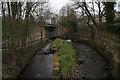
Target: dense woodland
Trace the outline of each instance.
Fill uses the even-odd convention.
[[[115,68],[117,64],[120,65],[120,63],[118,59],[120,54],[120,16],[116,17],[116,13],[120,15],[120,12],[117,11],[113,8],[116,6],[116,2],[100,2],[98,1],[94,2],[89,2],[83,1],[85,2],[80,2],[77,0],[71,0],[71,4],[62,7],[62,8],[59,13],[59,14],[54,13],[49,6],[49,1],[43,2],[1,2],[0,4],[2,7],[1,14],[2,12],[2,39],[3,47],[2,45],[3,51],[3,77],[6,78],[15,78],[20,72],[26,63],[29,62],[30,58],[31,58],[38,47],[44,43],[44,41],[38,45],[32,44],[35,40],[40,40],[44,39],[44,27],[46,24],[50,24],[51,17],[55,19],[55,24],[57,25],[59,32],[60,32],[58,36],[71,37],[77,37],[86,40],[92,44],[93,42],[97,45],[98,45],[104,49],[106,49],[103,51],[107,51],[111,54],[106,54],[104,55],[109,55],[113,57],[113,58],[115,65],[116,63]],[[118,77],[119,74],[114,74],[115,69],[114,71],[113,69],[113,76]],[[29,53],[31,54],[28,54],[28,50],[30,49],[32,48],[31,52],[30,50]],[[26,59],[27,56],[29,60]]]

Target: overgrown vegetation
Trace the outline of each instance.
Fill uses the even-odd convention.
[[[52,48],[57,48],[60,44],[62,41],[61,39],[57,38],[56,38],[51,47]]]
[[[74,35],[73,37],[77,39],[82,43],[88,44],[88,45],[92,47],[104,57],[105,57],[105,58],[108,63],[108,70],[110,73],[111,75],[112,73],[111,78],[115,78],[115,80],[119,80],[120,79],[119,74],[119,69],[120,67],[118,62],[116,62],[115,57],[116,53],[118,56],[116,57],[119,62],[119,49],[117,49],[117,45],[116,47],[114,43],[114,46],[112,43],[111,45],[111,41],[110,43],[108,39],[110,38],[107,38],[107,41],[105,38],[104,41],[102,36],[102,40],[101,38],[97,44],[94,40],[90,40],[80,39],[80,38],[77,34],[76,37]],[[114,47],[114,49],[113,49],[109,47]],[[108,47],[110,48],[107,48]]]
[[[57,48],[57,52],[59,53],[60,69],[60,72],[62,76],[62,78],[64,78],[71,77],[69,76],[72,68],[76,66],[77,62],[75,61],[77,61],[76,58],[76,53],[74,49],[73,49],[71,44],[64,40],[64,41],[62,39],[56,38],[54,42],[51,47],[52,48]],[[63,41],[63,43],[61,45],[59,44]]]
[[[63,78],[67,78],[71,70],[72,66],[73,66],[77,63],[75,62],[76,54],[76,53],[73,49],[71,45],[72,44],[70,44],[66,41],[64,41],[64,42],[60,47],[58,51],[60,55],[59,57],[60,61],[60,71]]]
[[[9,49],[8,51],[4,50],[3,51],[4,55],[3,53],[3,63],[5,64],[2,65],[3,69],[2,68],[3,73],[2,74],[3,78],[16,78],[20,73],[26,65],[27,64],[29,64],[34,55],[35,52],[44,45],[46,41],[42,40],[44,41],[40,41],[36,43],[37,42],[33,43],[29,44],[31,45],[24,47],[26,48],[21,48],[17,50],[16,55],[16,63],[15,67],[12,61],[12,57],[14,57],[10,54],[12,53],[9,53]],[[23,53],[25,54],[22,54]]]
[[[119,35],[120,35],[120,25],[111,25],[107,26],[105,30],[111,33],[113,33]]]
[[[107,37],[101,37],[97,34],[99,34],[99,29],[97,28],[101,27],[103,28],[102,30],[106,32],[106,31],[109,32],[108,34],[112,33],[120,35],[120,20],[114,21],[115,19],[115,12],[114,8],[115,2],[94,2],[94,1],[88,4],[88,2],[86,1],[82,2],[77,0],[73,0],[73,5],[69,5],[65,6],[61,9],[60,16],[56,15],[52,15],[52,13],[48,7],[47,3],[47,1],[45,0],[45,2],[18,2],[20,1],[14,2],[10,1],[6,2],[1,2],[1,4],[0,4],[2,8],[1,12],[2,16],[2,21],[3,31],[0,35],[4,36],[3,37],[3,41],[7,40],[7,47],[6,51],[9,50],[8,54],[3,57],[4,58],[9,61],[8,56],[10,57],[11,61],[9,64],[3,63],[3,65],[6,65],[4,69],[10,73],[16,69],[12,70],[10,69],[12,68],[6,68],[6,66],[8,66],[13,63],[15,68],[18,63],[15,62],[19,61],[23,62],[25,61],[22,56],[24,55],[24,56],[27,60],[26,56],[27,58],[29,55],[30,54],[26,53],[30,51],[27,49],[23,49],[27,47],[28,42],[34,41],[34,38],[32,38],[39,34],[37,33],[32,35],[33,27],[35,27],[36,26],[32,24],[35,24],[39,26],[35,31],[35,33],[37,29],[40,28],[39,35],[40,37],[41,38],[37,37],[37,39],[43,38],[43,29],[47,20],[49,23],[49,21],[52,16],[56,16],[57,23],[58,27],[62,25],[63,26],[68,30],[60,30],[60,28],[59,27],[60,32],[64,32],[63,33],[67,31],[68,33],[70,36],[76,34],[77,32],[81,32],[81,34],[77,34],[77,35],[81,35],[83,36],[79,38],[83,38],[93,40],[94,42],[91,42],[91,44],[95,42],[97,43],[102,43],[98,45],[100,45],[104,46],[103,50],[108,50],[109,46],[110,47],[114,45],[120,46],[118,45],[120,44],[114,43],[116,41],[112,41]],[[68,77],[69,70],[70,70],[72,65],[75,64],[75,60],[76,54],[72,47],[68,42],[64,41],[64,42],[60,47],[60,42],[61,44],[62,40],[57,38],[54,42],[51,47],[52,48],[54,49],[59,48],[58,51],[60,53],[60,57],[59,55],[61,66],[60,64],[61,73],[63,77]],[[18,46],[20,47],[21,51],[19,52],[17,52]],[[106,25],[102,27],[103,22],[104,22],[108,23]],[[114,48],[116,48],[117,53],[119,53],[119,48],[118,50],[115,46]],[[4,76],[5,78],[9,78],[10,77],[8,76]],[[115,38],[114,34],[113,37],[111,34],[112,38]],[[108,41],[109,39],[111,42],[107,43]],[[110,48],[109,50],[110,52],[112,48]],[[115,53],[114,49],[113,51],[111,52]],[[23,65],[21,64],[20,64],[19,67]],[[100,41],[99,39],[104,39]],[[12,76],[12,77],[10,76],[11,78],[15,78]],[[120,38],[118,38],[117,43],[119,39]],[[103,44],[106,43],[107,45]],[[104,40],[105,38],[106,40],[106,41]],[[27,55],[25,56],[24,54],[25,54]],[[18,56],[21,55],[21,57]],[[32,48],[33,49],[36,47]]]
[[[115,11],[114,10],[115,2],[104,2],[103,4],[105,5],[104,10],[105,8],[105,14],[107,23],[110,24],[108,23],[113,23],[113,21],[115,17]]]
[[[41,3],[43,2],[23,2],[17,1],[15,2],[9,1],[7,2],[1,2],[1,13],[2,17],[0,17],[2,24],[2,34],[0,31],[0,37],[2,37],[2,39],[0,42],[4,42],[2,48],[3,50],[4,48],[3,55],[3,78],[15,78],[18,73],[19,75],[19,71],[22,70],[23,67],[29,59],[31,59],[32,55],[34,54],[36,50],[40,48],[41,47],[38,47],[43,45],[43,43],[39,44],[32,44],[35,40],[39,40],[43,38],[43,30],[44,24],[46,19],[50,19],[51,18],[46,16],[51,13],[49,8],[48,8],[46,4],[48,2]],[[44,14],[44,18],[43,20],[43,16]],[[40,46],[35,46],[38,45]],[[42,7],[39,7],[40,6]]]

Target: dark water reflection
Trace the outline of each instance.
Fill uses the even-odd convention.
[[[110,76],[110,75],[109,71],[106,70],[107,66],[107,63],[103,57],[98,53],[94,50],[88,46],[84,44],[82,44],[78,42],[77,42],[73,44],[75,50],[77,51],[79,58],[80,61],[84,63],[80,64],[81,76],[81,77],[88,78],[109,78]]]
[[[37,52],[32,61],[25,69],[21,75],[20,78],[52,78],[52,59],[53,55],[51,54],[44,54],[49,52],[49,50],[51,43],[46,44],[42,49],[41,49]]]

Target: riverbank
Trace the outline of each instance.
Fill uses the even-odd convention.
[[[54,58],[53,61],[53,78],[79,78],[79,74],[77,73],[80,71],[79,68],[77,72],[75,71],[77,70],[75,70],[77,66],[77,58],[75,57],[77,57],[76,53],[73,48],[72,45],[72,44],[65,40],[58,38],[57,37],[53,43],[52,43],[51,47],[51,51],[55,51],[53,53]],[[73,72],[74,70],[74,74]]]
[[[57,39],[57,41],[56,39],[55,42],[56,44],[55,44],[53,43],[55,47],[55,48],[57,52],[58,54],[59,52],[59,60],[56,61],[59,61],[60,65],[60,74],[62,78],[94,78],[98,79],[100,78],[109,79],[107,78],[112,79],[112,78],[109,68],[108,60],[103,56],[97,52],[96,48],[94,48],[91,46],[89,46],[86,44],[87,42],[76,39],[74,41],[74,38],[72,43],[68,43],[65,39],[62,44],[56,49],[57,46],[56,45],[59,42],[61,42],[63,41],[61,39],[61,41]]]
[[[76,53],[72,47],[72,45],[66,41],[64,41],[63,44],[61,44],[60,48],[58,50],[60,62],[60,72],[62,76],[62,78],[71,78],[73,77],[69,75],[71,74],[72,75],[74,74],[69,73],[72,71],[73,67],[75,67],[77,65],[77,61],[76,56],[77,58]],[[76,77],[77,77],[77,76],[76,75]]]
[[[26,65],[26,66],[21,73],[17,78],[18,79],[22,79],[29,78],[33,79],[33,78],[37,79],[35,78],[52,78],[52,65],[53,55],[50,53],[49,48],[50,50],[51,41],[47,41],[45,45],[35,53],[34,57],[32,58],[30,64]]]
[[[37,41],[36,41],[27,46],[23,48],[19,48],[16,52],[16,65],[12,64],[11,56],[9,56],[10,54],[9,50],[3,50],[3,66],[2,64],[3,72],[2,70],[3,73],[2,74],[3,78],[8,78],[6,79],[12,78],[16,78],[20,73],[25,66],[30,63],[30,62],[34,55],[36,51],[42,47],[46,42],[48,40],[39,40]]]
[[[111,53],[111,52],[109,52],[109,50],[106,50],[105,45],[101,45],[103,43],[101,42],[101,44],[100,43],[99,44],[98,43],[96,43],[96,41],[85,39],[84,38],[83,39],[78,37],[78,36],[75,36],[71,38],[79,41],[80,43],[83,43],[88,45],[91,46],[92,48],[95,49],[98,53],[100,53],[101,56],[103,56],[107,62],[108,64],[108,67],[107,70],[109,70],[112,75],[111,76],[112,76],[112,78],[116,79],[116,80],[120,80],[120,77],[119,77],[119,71],[120,71],[119,67],[120,67],[120,64],[118,62],[116,62],[116,60],[114,59],[114,56],[115,54]],[[100,45],[99,44],[100,44]]]
[[[107,79],[109,78],[110,80],[111,76],[110,71],[106,69],[108,69],[108,65],[107,62],[103,56],[102,56],[95,50],[91,47],[86,44],[81,43],[81,42],[78,41],[73,43],[74,49],[77,53],[78,57],[79,62],[78,60],[80,71],[80,78],[85,78],[85,79],[89,78],[93,79],[93,78],[97,79],[102,78]]]

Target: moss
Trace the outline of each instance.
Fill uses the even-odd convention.
[[[71,43],[70,45],[67,41],[63,41],[65,42],[61,45],[59,50],[58,51],[60,54],[59,58],[60,60],[60,71],[63,78],[67,78],[71,69],[71,67],[75,64],[76,64],[75,60],[76,56],[76,52],[72,49]]]
[[[52,42],[51,48],[55,48],[59,46],[62,41],[62,40],[58,38],[57,37],[53,43]]]

